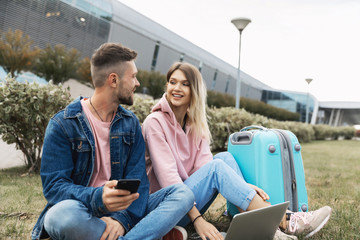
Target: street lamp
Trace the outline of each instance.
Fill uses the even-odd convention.
[[[308,123],[309,105],[308,107],[309,103],[309,86],[313,79],[310,78],[306,78],[305,80],[308,84],[307,98],[306,103],[306,116],[305,123]]]
[[[239,109],[240,103],[240,91],[241,87],[240,70],[240,62],[241,44],[241,38],[242,32],[245,28],[251,21],[250,19],[246,18],[234,18],[236,19],[232,19],[231,21],[239,31],[240,35],[239,42],[239,49],[238,64],[237,75],[236,94],[236,99],[235,108],[238,109]]]

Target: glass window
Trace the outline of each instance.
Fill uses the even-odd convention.
[[[156,64],[158,56],[160,45],[159,47],[159,42],[155,45],[154,54],[153,52],[153,57],[151,67],[151,71],[154,71],[156,67]]]

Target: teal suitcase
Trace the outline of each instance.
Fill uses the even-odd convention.
[[[305,177],[303,163],[301,153],[301,146],[296,136],[291,132],[287,130],[269,129],[259,126],[250,126],[230,135],[228,143],[228,150],[235,158],[246,181],[263,189],[270,197],[269,201],[272,205],[287,201],[291,202],[288,209],[295,212],[308,210],[308,201],[305,183]],[[238,213],[237,207],[228,202],[227,207],[228,213],[233,216]]]

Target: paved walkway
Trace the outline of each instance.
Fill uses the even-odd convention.
[[[1,155],[0,160],[0,169],[7,168],[24,165],[25,164],[24,159],[23,153],[19,150],[16,150],[15,145],[16,144],[10,144],[10,145],[4,142],[0,139],[0,151]]]

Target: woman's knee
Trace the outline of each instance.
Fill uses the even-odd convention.
[[[226,163],[229,166],[234,170],[237,172],[241,171],[240,170],[238,165],[233,155],[229,152],[222,152],[220,153],[219,153],[214,156],[214,160],[217,159],[219,159]]]
[[[182,204],[186,205],[187,206],[192,207],[194,203],[195,199],[194,195],[191,189],[185,184],[174,184],[173,187],[175,191],[174,193],[176,197],[177,198],[181,199]]]
[[[227,151],[222,152],[218,153],[213,157],[214,159],[219,158],[223,160],[225,160],[231,158],[229,159],[234,159],[233,155],[229,152]]]
[[[227,152],[221,152],[215,155],[214,158],[215,159],[220,159],[226,163],[231,166],[235,164],[237,164],[235,159],[231,153],[226,151]]]

